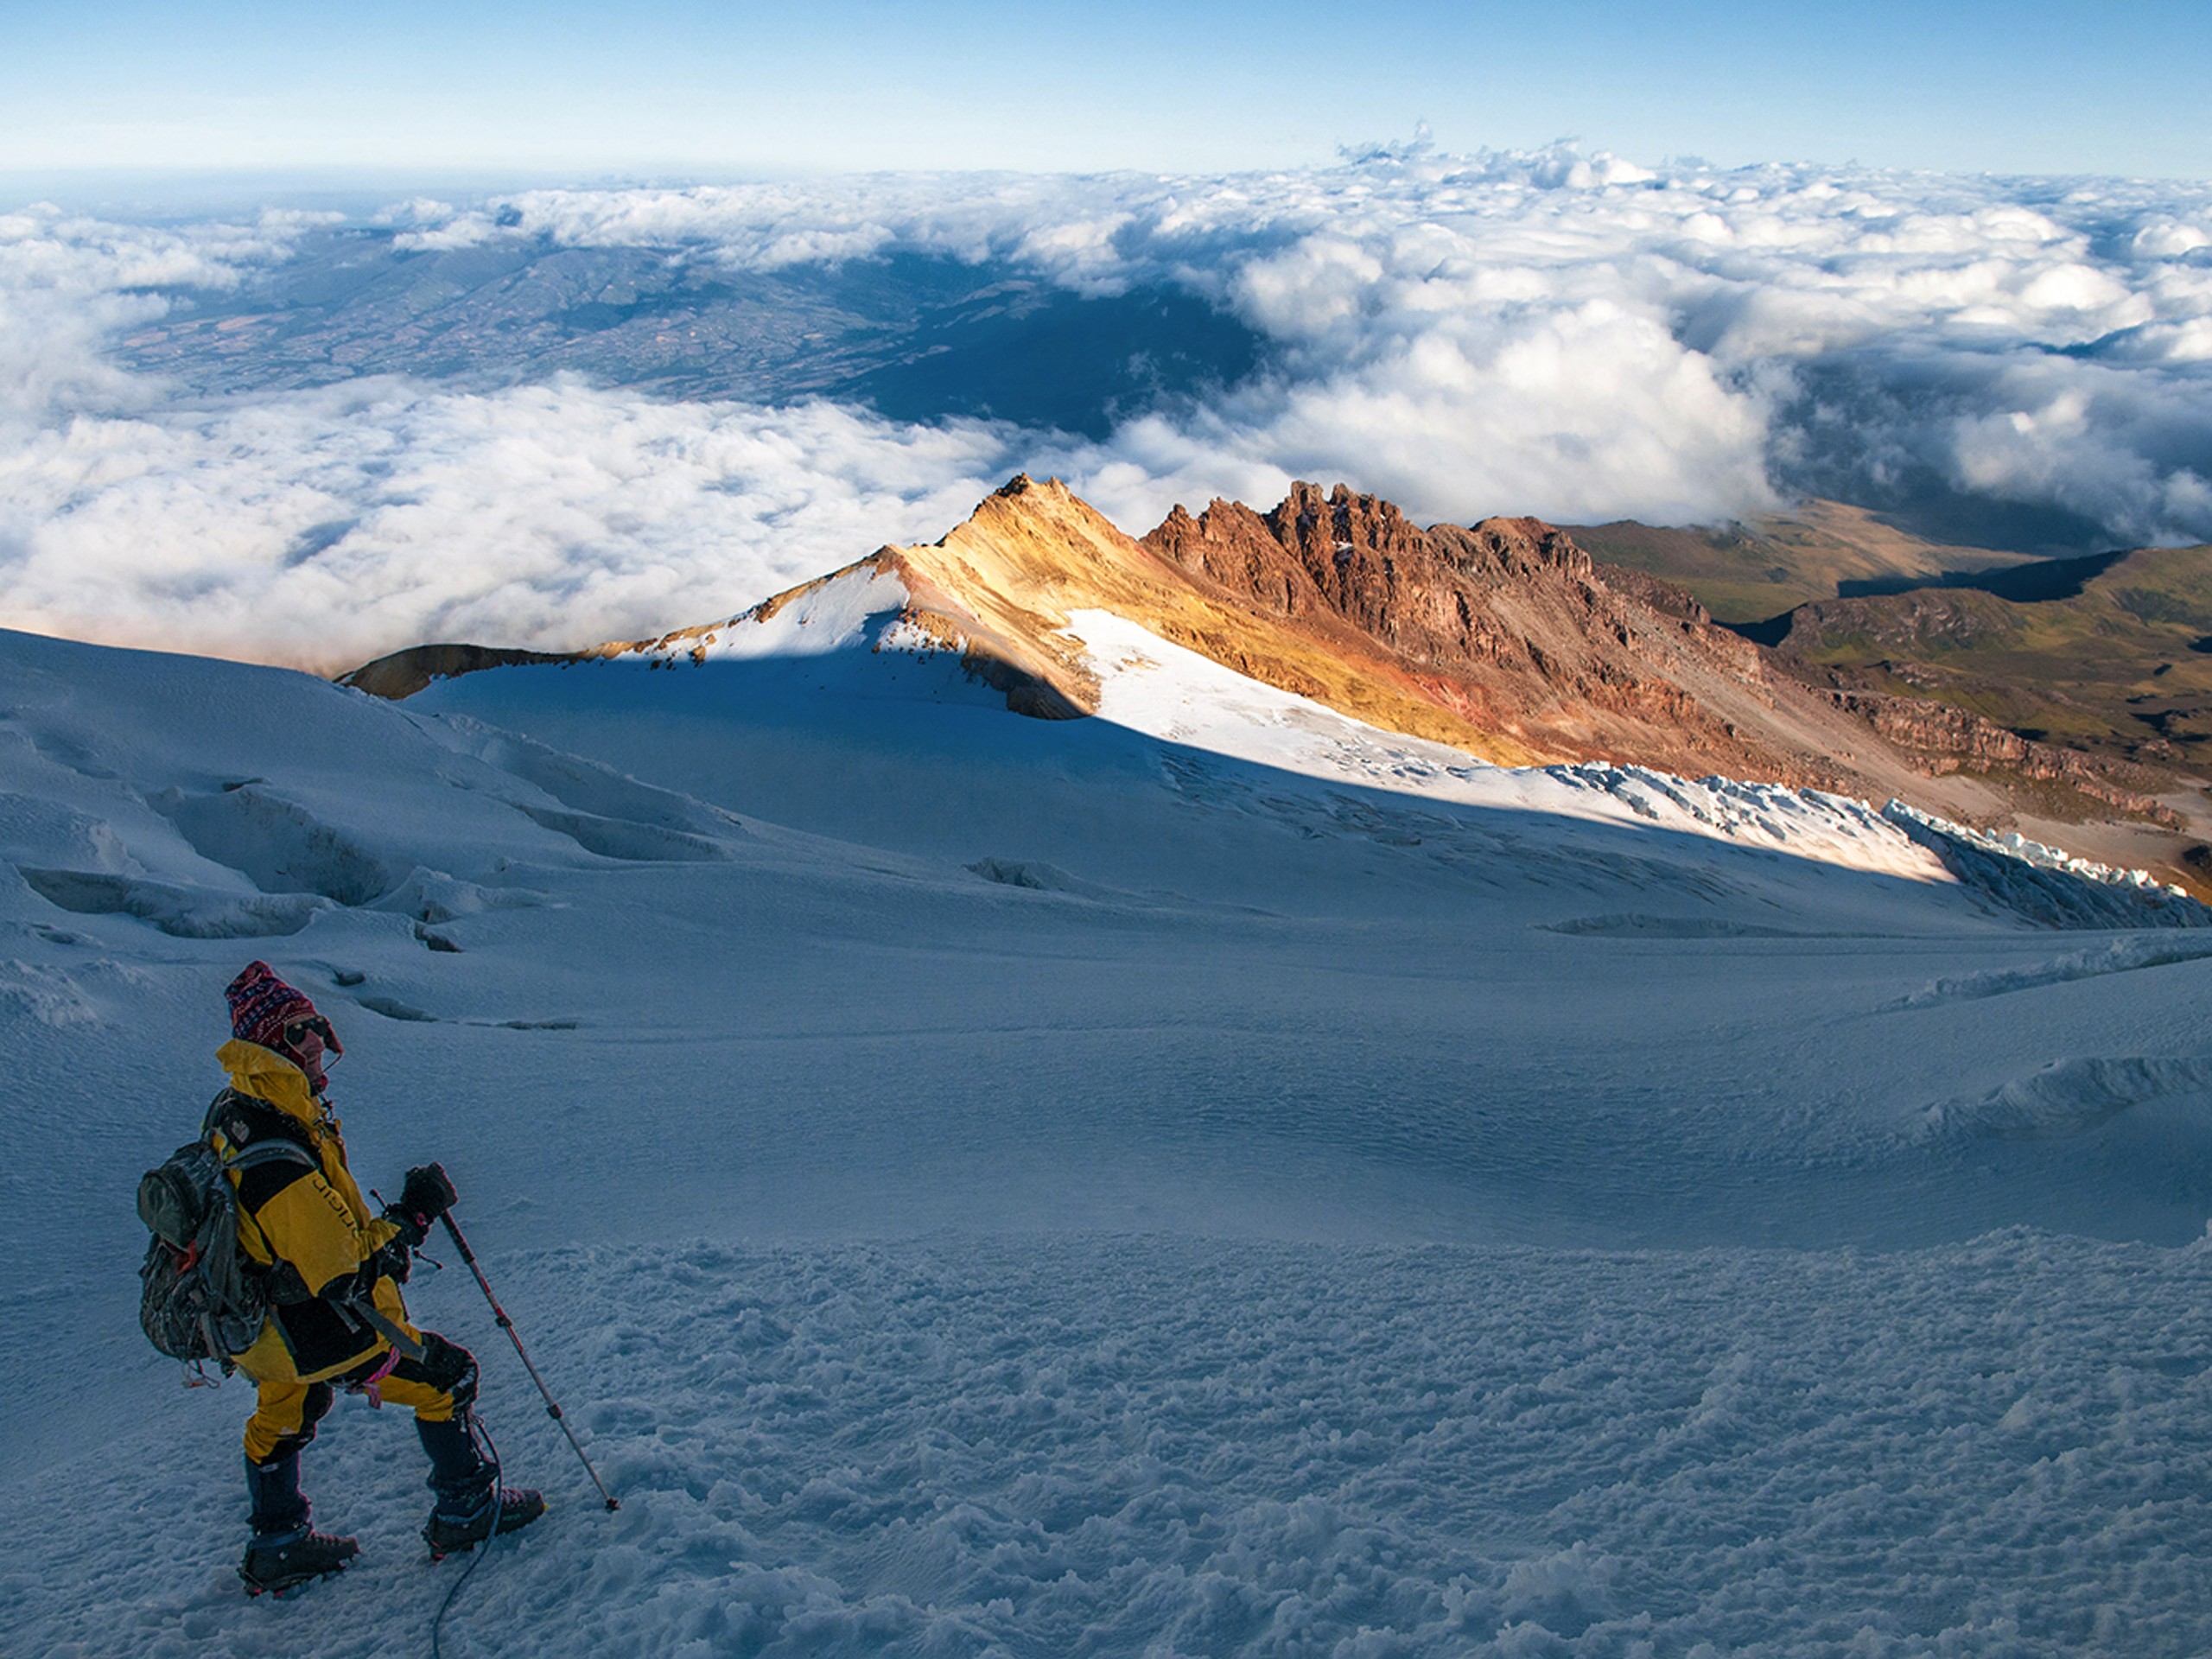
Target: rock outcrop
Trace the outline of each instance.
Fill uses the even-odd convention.
[[[464,644],[431,644],[414,647],[381,658],[342,677],[338,683],[391,701],[404,700],[435,680],[501,666],[572,661],[577,659],[570,653],[552,653]]]
[[[1564,531],[1535,518],[1490,518],[1472,526],[1415,527],[1395,505],[1372,496],[1302,483],[1268,513],[1218,499],[1195,517],[1179,506],[1143,543],[1200,585],[1274,616],[1330,648],[1386,661],[1413,677],[1433,699],[1550,760],[1630,760],[1685,772],[1715,772],[1835,788],[1853,782],[1847,728],[1831,705],[1787,678],[1770,677],[1758,648],[1715,625],[1688,594],[1643,574],[1602,569]]]
[[[1827,693],[1839,707],[1866,721],[1880,735],[1913,758],[1930,777],[1962,771],[2008,772],[2031,781],[2059,783],[2124,813],[2179,829],[2182,817],[2145,791],[2155,780],[2144,777],[2145,789],[2132,789],[2113,775],[2113,769],[2074,751],[2024,737],[1968,711],[1942,702],[1856,690],[1836,690]]]
[[[1340,653],[1377,655],[1409,672],[1435,700],[1545,757],[1624,761],[1934,803],[1949,816],[1993,823],[2016,810],[2110,811],[2177,828],[2179,817],[2152,795],[2159,779],[2020,735],[1978,715],[1939,702],[1825,684],[1798,664],[1719,626],[1690,593],[1648,573],[1596,563],[1567,532],[1535,518],[1491,518],[1471,526],[1416,527],[1388,501],[1301,482],[1269,512],[1217,499],[1195,517],[1179,505],[1143,543],[1203,585],[1261,610]],[[1975,626],[1991,595],[1939,592],[1890,626],[1953,631]]]
[[[1648,574],[1598,564],[1561,529],[1525,517],[1421,529],[1380,498],[1301,483],[1268,512],[1217,499],[1195,516],[1179,506],[1141,541],[1126,535],[1058,482],[1017,476],[937,543],[893,547],[728,620],[581,651],[565,661],[635,658],[672,669],[706,660],[721,639],[845,581],[893,597],[899,628],[950,652],[1022,714],[1065,719],[1096,711],[1100,686],[1072,620],[1082,611],[1108,612],[1255,679],[1382,728],[1448,744],[1499,764],[1600,760],[1910,801],[1967,823],[1995,823],[2012,810],[2020,780],[2070,790],[2098,807],[2158,818],[2164,809],[2080,758],[1941,705],[1812,683],[1770,652],[1717,625],[1691,594]],[[386,659],[349,677],[365,689],[403,696],[433,676],[543,657],[444,645]]]

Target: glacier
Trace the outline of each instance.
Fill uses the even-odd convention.
[[[422,1649],[454,1566],[423,1561],[413,1435],[347,1397],[305,1460],[319,1523],[361,1536],[357,1566],[282,1603],[240,1595],[242,1387],[188,1391],[132,1328],[136,1178],[190,1132],[217,1084],[224,982],[257,955],[313,995],[347,1040],[332,1090],[365,1181],[442,1158],[474,1246],[623,1508],[604,1515],[457,1262],[410,1286],[418,1318],[475,1350],[509,1477],[548,1489],[552,1516],[486,1558],[448,1619],[446,1649],[486,1654],[1529,1655],[2200,1653],[2212,1644],[2206,1406],[2211,950],[2165,899],[2042,861],[1987,880],[1872,804],[1623,767],[1493,768],[1255,684],[1100,612],[1072,619],[1104,689],[1094,719],[1020,720],[874,594],[829,595],[811,634],[682,661],[503,667],[388,703],[293,672],[0,633],[0,1014],[8,1291],[0,1625],[22,1653],[369,1655]]]

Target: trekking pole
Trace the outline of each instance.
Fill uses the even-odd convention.
[[[506,1332],[524,1367],[545,1400],[549,1415],[559,1424],[609,1511],[619,1510],[619,1501],[607,1491],[563,1413],[528,1355],[512,1321],[499,1301],[464,1236],[448,1213],[440,1218],[488,1301],[499,1326]]]

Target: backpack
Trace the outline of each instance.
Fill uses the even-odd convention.
[[[142,1268],[141,1325],[156,1350],[196,1369],[213,1360],[226,1376],[233,1368],[232,1357],[250,1346],[261,1332],[269,1306],[266,1273],[245,1259],[238,1247],[237,1194],[226,1173],[274,1161],[293,1161],[313,1168],[317,1161],[304,1147],[276,1137],[226,1156],[212,1144],[213,1110],[199,1140],[179,1147],[166,1161],[142,1177],[137,1197],[138,1213],[152,1234]]]

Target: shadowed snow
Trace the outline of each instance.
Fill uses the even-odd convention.
[[[1866,804],[1607,767],[1505,772],[1377,733],[1085,617],[1109,718],[1031,721],[866,647],[683,665],[518,666],[448,681],[398,706],[285,673],[0,634],[0,1118],[23,1147],[0,1210],[16,1342],[0,1351],[7,1475],[0,1616],[28,1651],[363,1655],[417,1644],[456,1564],[427,1567],[413,1532],[427,1503],[405,1422],[346,1400],[306,1459],[317,1523],[360,1535],[361,1561],[289,1603],[246,1602],[230,1574],[245,1531],[235,1440],[245,1393],[187,1393],[133,1330],[131,1179],[191,1132],[214,1088],[226,981],[257,954],[312,995],[347,1042],[333,1089],[365,1185],[437,1156],[460,1185],[459,1217],[624,1508],[601,1513],[467,1279],[421,1268],[409,1293],[422,1318],[478,1351],[509,1478],[550,1490],[550,1518],[485,1560],[445,1630],[450,1647],[518,1653],[1558,1653],[1917,1651],[2192,1655],[2203,1649],[2201,1246],[2212,1179],[2201,1008],[2212,965],[2170,934],[2068,935],[2003,910]],[[238,939],[205,922],[295,903],[298,931]]]

